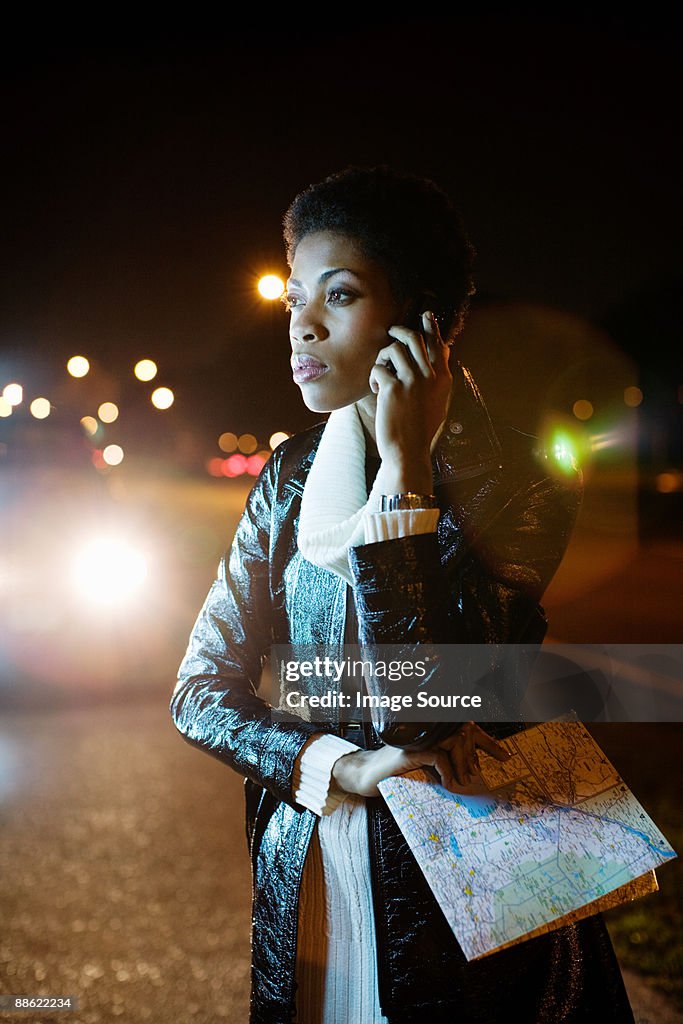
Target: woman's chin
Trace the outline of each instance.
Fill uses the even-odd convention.
[[[327,394],[321,389],[314,388],[309,385],[305,385],[301,387],[301,392],[304,403],[309,410],[316,413],[328,413],[352,403],[338,396]]]
[[[299,386],[301,391],[301,395],[304,403],[309,410],[316,413],[328,413],[355,404],[371,395],[369,390],[365,393],[349,393],[345,394],[335,393],[330,389],[316,386],[317,382],[311,382]],[[375,399],[375,395],[370,396]]]

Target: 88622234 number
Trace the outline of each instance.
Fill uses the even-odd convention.
[[[69,1011],[77,1009],[78,999],[73,996],[16,995],[0,995],[0,1012],[17,1012],[35,1010]]]

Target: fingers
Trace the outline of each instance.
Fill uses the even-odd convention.
[[[379,390],[380,386],[383,388],[389,388],[393,386],[397,383],[396,377],[388,367],[376,363],[371,369],[369,377],[369,385],[372,391],[376,394]]]
[[[470,775],[467,758],[465,744],[462,742],[449,749],[450,759],[454,766],[456,778],[461,785],[466,785],[470,778]]]
[[[393,344],[379,351],[378,363],[391,359],[400,377],[404,376],[399,371],[399,362],[404,370],[417,368],[423,376],[430,377],[434,375],[434,364],[440,361],[448,361],[449,349],[443,339],[434,312],[426,311],[421,314],[422,331],[416,331],[400,325],[394,325],[388,328],[388,334],[403,345],[407,351],[402,353]]]
[[[468,776],[476,774],[478,767],[475,745],[475,735],[473,730],[469,729],[464,731],[462,743],[463,747],[463,756]]]
[[[442,751],[448,755],[452,764],[456,780],[461,784],[467,784],[478,775],[480,768],[476,747],[479,747],[501,762],[508,761],[511,755],[506,749],[474,722],[465,722],[460,730],[444,741],[443,746],[435,748],[435,752]]]
[[[422,334],[401,326],[391,326],[388,332],[391,338],[396,338],[395,342],[381,350],[377,358],[378,363],[390,358],[400,379],[410,379],[416,372],[425,377],[430,378],[434,376],[434,369]]]
[[[433,363],[438,357],[448,359],[449,351],[441,335],[440,329],[433,312],[427,311],[422,313],[423,333],[428,354]]]
[[[447,749],[439,748],[435,748],[433,764],[445,788],[451,790],[460,785],[465,783],[457,767],[455,767]]]
[[[491,736],[478,726],[474,725],[476,744],[492,756],[502,762],[509,760],[511,756],[507,750]]]

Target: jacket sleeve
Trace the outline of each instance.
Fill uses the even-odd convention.
[[[293,765],[301,748],[320,728],[311,724],[273,721],[271,706],[258,695],[263,662],[272,641],[269,559],[271,513],[280,456],[276,450],[253,486],[229,551],[222,558],[218,572],[194,626],[170,704],[173,722],[185,739],[296,808],[291,791]]]
[[[358,618],[360,644],[372,648],[379,644],[504,644],[541,642],[547,625],[540,601],[563,556],[581,500],[581,478],[561,480],[550,474],[516,481],[507,494],[492,503],[496,512],[487,514],[484,502],[467,523],[452,493],[444,499],[438,531],[352,548],[349,555]],[[380,724],[379,737],[397,746],[427,746],[437,731],[431,728],[420,743],[415,742],[416,728],[396,729],[396,723],[387,715]]]

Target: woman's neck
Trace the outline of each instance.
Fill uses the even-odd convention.
[[[357,402],[356,407],[359,414],[365,436],[366,452],[369,456],[379,457],[379,454],[376,442],[375,425],[376,401],[376,396],[372,395]]]

